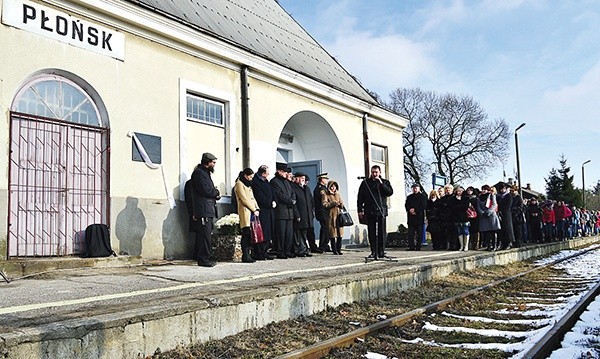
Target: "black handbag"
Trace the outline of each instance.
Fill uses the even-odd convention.
[[[343,227],[350,226],[354,225],[354,223],[351,216],[344,207],[343,207],[338,215],[338,226]]]

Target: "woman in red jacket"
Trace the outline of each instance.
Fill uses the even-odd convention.
[[[544,238],[545,242],[551,242],[554,238],[555,214],[552,201],[547,201],[543,207],[542,219],[543,225]]]

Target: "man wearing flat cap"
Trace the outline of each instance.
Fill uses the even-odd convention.
[[[193,214],[192,218],[194,222],[196,236],[195,249],[199,266],[212,267],[215,263],[211,261],[211,238],[213,226],[213,220],[216,214],[216,202],[220,197],[220,193],[214,185],[210,174],[213,173],[217,158],[212,154],[207,152],[202,155],[201,163],[194,169],[191,177],[192,183]]]
[[[328,173],[322,173],[317,176],[317,183],[313,192],[314,205],[315,209],[315,218],[320,222],[319,245],[318,250],[315,252],[319,253],[326,252],[330,252],[331,250],[328,244],[329,242],[329,236],[327,230],[327,223],[326,218],[327,210],[322,205],[323,200],[323,196],[327,191],[327,185],[329,180]]]
[[[284,163],[276,163],[276,172],[274,178],[270,181],[273,191],[276,206],[274,209],[274,235],[276,243],[277,258],[281,259],[294,258],[296,254],[292,253],[293,239],[293,222],[298,216],[293,213],[297,210],[295,208],[296,200],[295,193],[292,189],[292,184],[288,179],[288,166]]]

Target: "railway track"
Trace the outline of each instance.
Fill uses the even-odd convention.
[[[417,357],[427,352],[427,357],[436,357],[433,351],[439,352],[438,357],[450,357],[444,349],[462,349],[461,353],[455,356],[463,358],[484,357],[545,358],[560,344],[560,340],[599,292],[600,268],[590,275],[596,266],[600,250],[595,246],[582,251],[543,263],[535,268],[493,282],[405,313],[350,332],[280,356],[282,358],[359,357],[363,355],[368,358],[405,357]],[[382,350],[390,353],[377,356]],[[578,268],[586,273],[578,273]]]

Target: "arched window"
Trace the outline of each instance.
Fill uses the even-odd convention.
[[[20,93],[16,95],[17,102],[13,109],[14,111],[28,114],[86,125],[102,127],[107,125],[101,123],[101,117],[99,111],[94,102],[90,97],[83,89],[73,82],[63,77],[52,75],[42,75],[33,80],[26,86],[21,89]]]

